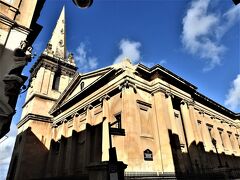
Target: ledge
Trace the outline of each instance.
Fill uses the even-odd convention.
[[[23,119],[18,122],[17,126],[18,128],[20,127],[28,121],[31,120],[39,121],[44,122],[48,122],[48,123],[52,122],[51,119],[51,117],[40,115],[33,114],[29,113],[31,114],[27,114]]]

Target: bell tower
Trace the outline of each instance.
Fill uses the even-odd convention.
[[[31,179],[35,177],[41,177],[41,173],[44,174],[44,167],[37,167],[36,164],[45,164],[46,161],[51,139],[49,134],[51,127],[51,118],[49,111],[70,82],[76,73],[77,68],[74,62],[73,55],[69,54],[67,58],[66,53],[66,37],[65,8],[63,7],[60,15],[47,47],[38,59],[30,71],[31,73],[30,82],[30,86],[27,92],[25,103],[23,106],[21,119],[18,124],[18,134],[16,141],[8,174],[8,179]],[[35,157],[35,159],[29,159],[29,157]]]
[[[73,57],[71,53],[66,59],[66,38],[65,15],[65,8],[63,7],[55,28],[52,34],[52,36],[46,48],[30,71],[31,73],[31,82],[30,87],[27,92],[26,101],[23,107],[22,120],[31,114],[38,115],[46,117],[50,117],[48,112],[64,90],[69,83],[76,72],[77,68],[74,62]]]

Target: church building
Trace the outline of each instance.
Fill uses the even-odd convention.
[[[116,64],[87,73],[78,72],[72,53],[66,56],[66,39],[65,12],[63,8],[51,38],[46,48],[32,68],[30,80],[31,85],[27,92],[25,103],[22,112],[22,116],[18,124],[18,133],[7,178],[10,180],[63,178],[68,179],[90,179],[91,173],[101,171],[101,164],[109,161],[109,147],[112,146],[116,148],[117,159],[127,165],[124,173],[126,179],[139,179],[145,177],[167,177],[172,178],[197,176],[231,177],[240,177],[240,114],[233,112],[210,99],[197,91],[197,87],[158,64],[150,68],[140,64],[133,65],[127,58]]]

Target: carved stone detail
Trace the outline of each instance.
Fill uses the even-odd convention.
[[[32,48],[27,46],[28,43],[26,41],[22,41],[20,44],[20,47],[15,49],[13,53],[14,64],[11,68],[11,69],[7,75],[5,75],[3,80],[5,84],[5,95],[8,96],[9,96],[9,100],[10,106],[13,102],[13,107],[14,105],[14,100],[19,93],[21,87],[27,79],[27,77],[22,75],[21,74],[23,69],[27,63],[27,62],[31,60],[31,52]]]
[[[195,102],[193,99],[187,103],[189,104],[187,105],[191,106],[195,106]]]
[[[119,90],[123,90],[124,88],[129,89],[127,88],[132,87],[134,91],[134,93],[137,93],[137,88],[135,84],[135,83],[132,82],[128,80],[125,80],[125,82],[119,86]]]
[[[90,109],[90,110],[94,107],[90,104],[86,106],[85,105],[84,110]]]
[[[185,105],[185,103],[188,107],[188,101],[184,99],[183,98],[180,102],[181,105]]]
[[[104,99],[109,100],[110,98],[110,96],[106,94],[107,95],[102,96],[99,100],[101,101],[99,102],[103,102]]]
[[[165,98],[172,97],[173,99],[174,96],[170,91],[166,90],[165,91]]]
[[[68,57],[68,61],[71,63],[74,63],[74,57],[73,53],[69,53]]]

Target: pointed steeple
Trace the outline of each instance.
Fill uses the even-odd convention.
[[[49,54],[47,55],[52,55],[58,57],[62,59],[66,59],[66,33],[65,16],[65,7],[64,5],[60,15],[54,30],[52,34],[52,36],[44,52],[45,53]]]

